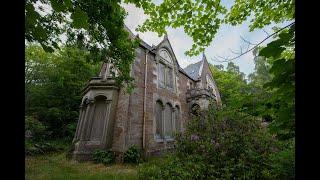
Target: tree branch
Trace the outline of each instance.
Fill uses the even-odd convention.
[[[242,56],[251,51],[257,47],[265,41],[276,34],[285,29],[295,24],[295,22],[293,22],[289,24],[273,33],[269,35],[261,41],[251,48],[249,49],[244,52],[242,52],[242,49],[240,45],[241,50],[241,54],[230,59],[228,58],[223,58],[223,57],[219,56],[216,57],[221,57],[221,60],[222,59],[224,60],[223,61],[211,59],[217,62],[229,62],[238,58]]]

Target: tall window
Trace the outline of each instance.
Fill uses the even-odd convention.
[[[158,81],[159,87],[163,88],[167,88],[173,90],[174,88],[174,82],[173,65],[173,61],[168,51],[164,49],[161,49],[159,52],[160,61],[158,64]]]
[[[180,110],[179,106],[176,106],[175,113],[174,112],[175,116],[175,130],[176,132],[180,132],[181,128],[180,114]]]
[[[165,86],[165,65],[161,63],[159,63],[159,69],[158,73],[159,79],[159,86],[164,88]]]
[[[173,88],[173,73],[172,68],[169,67],[167,71],[167,79],[166,83],[168,88]]]
[[[173,132],[178,131],[180,131],[181,127],[180,114],[180,107],[176,106],[175,109],[176,109],[174,113],[173,108],[170,103],[168,103],[164,105],[163,104],[160,100],[158,100],[155,105],[155,112],[156,130],[155,135],[156,139],[171,139],[173,136]]]
[[[161,102],[159,101],[156,102],[155,110],[156,126],[156,138],[158,138],[159,139],[163,137],[162,128],[163,127],[162,124],[163,123],[162,118],[162,114],[163,106]]]
[[[168,102],[165,106],[164,115],[165,119],[164,117],[165,133],[165,137],[167,138],[172,137],[173,126],[172,111],[172,107]]]

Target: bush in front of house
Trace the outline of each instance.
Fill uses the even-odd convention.
[[[126,152],[124,154],[124,163],[131,163],[136,164],[140,162],[141,162],[141,151],[136,147],[138,146],[132,145],[134,146],[130,146]]]
[[[115,162],[115,156],[114,152],[113,152],[109,150],[105,151],[106,150],[95,150],[92,154],[93,161],[97,163],[101,163],[105,165],[107,165],[111,164]]]
[[[139,178],[144,179],[278,179],[279,173],[286,174],[289,170],[283,172],[284,162],[275,168],[276,163],[275,159],[282,159],[290,164],[286,159],[290,159],[291,155],[287,153],[274,157],[273,155],[281,152],[283,148],[277,139],[272,136],[265,128],[261,126],[261,122],[255,118],[251,116],[231,110],[224,110],[226,111],[212,113],[209,112],[205,126],[199,126],[200,119],[196,118],[190,121],[186,131],[182,134],[176,136],[176,147],[174,153],[167,156],[162,163],[155,162],[146,164],[140,166],[138,173]]]

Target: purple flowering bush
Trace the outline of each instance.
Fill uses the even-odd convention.
[[[262,126],[262,122],[247,114],[243,114],[232,110],[225,109],[218,112],[211,110],[207,113],[204,127],[199,126],[200,118],[195,118],[189,122],[187,129],[183,134],[177,134],[175,138],[176,139],[175,150],[173,153],[167,155],[161,163],[151,164],[146,163],[140,166],[138,175],[142,179],[280,179],[286,179],[285,173],[291,170],[291,165],[286,172],[281,169],[287,164],[283,163],[275,167],[275,160],[279,159],[292,158],[291,154],[281,152],[282,146],[278,140],[267,131],[267,128]],[[277,154],[284,154],[282,158],[274,155]],[[281,176],[278,172],[282,172]]]

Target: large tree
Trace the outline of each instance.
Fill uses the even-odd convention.
[[[81,101],[81,91],[88,79],[97,74],[100,65],[96,63],[88,62],[89,52],[85,50],[81,50],[73,47],[64,47],[54,53],[45,52],[40,46],[33,45],[29,45],[26,49],[25,57],[26,61],[25,70],[25,95],[26,115],[35,119],[37,119],[47,127],[46,132],[49,137],[53,138],[57,137],[72,138],[76,127],[77,118],[78,118],[79,105]]]
[[[137,29],[143,32],[148,31],[156,32],[160,35],[164,35],[166,27],[171,27],[173,28],[182,27],[187,35],[191,36],[194,43],[191,48],[185,54],[192,55],[196,55],[203,51],[212,41],[222,23],[236,25],[240,24],[247,20],[249,17],[253,17],[250,22],[250,30],[253,31],[254,29],[261,28],[272,23],[279,23],[294,19],[295,11],[295,0],[284,0],[280,1],[274,0],[235,0],[231,8],[227,9],[221,2],[221,0],[165,0],[158,5],[150,0],[126,0],[124,1],[136,4],[136,6],[144,9],[145,14],[149,15],[149,18],[145,21],[143,25]]]
[[[46,52],[52,52],[56,49],[59,49],[61,38],[64,34],[70,42],[80,43],[82,47],[90,51],[90,59],[96,61],[102,61],[109,57],[120,71],[120,75],[117,79],[119,83],[125,82],[130,84],[132,79],[130,76],[130,66],[135,57],[134,50],[136,43],[128,39],[128,33],[124,28],[124,19],[126,15],[125,11],[120,5],[120,0],[26,0],[25,11],[25,36],[26,42],[36,42],[40,44]]]

